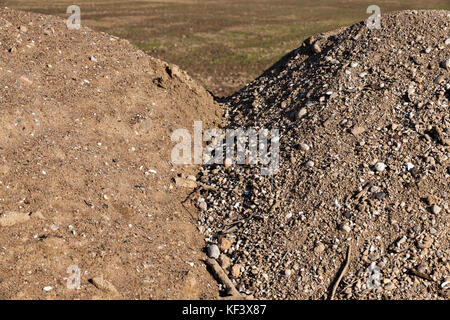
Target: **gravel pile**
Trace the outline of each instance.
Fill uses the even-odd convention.
[[[205,166],[197,178],[206,186],[199,196],[199,229],[204,235],[210,255],[218,259],[240,292],[259,298],[278,299],[321,299],[329,297],[332,286],[346,257],[347,247],[352,246],[349,268],[337,287],[336,299],[448,299],[450,274],[449,230],[450,126],[450,11],[406,11],[382,16],[382,29],[369,30],[363,22],[344,29],[310,38],[246,87],[226,100],[225,127],[280,129],[280,169],[276,175],[262,176],[258,165]]]

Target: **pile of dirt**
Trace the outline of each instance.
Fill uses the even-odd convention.
[[[0,11],[0,298],[121,298],[134,299],[212,298],[216,296],[216,284],[200,260],[203,243],[187,210],[181,204],[187,193],[175,187],[171,180],[180,171],[170,161],[171,133],[174,129],[191,127],[194,120],[202,119],[211,126],[220,115],[218,106],[205,90],[178,68],[148,56],[125,41],[84,27],[78,30],[69,30],[63,20],[53,17],[15,11],[5,8]],[[75,290],[77,274],[81,279],[81,289]],[[186,166],[184,174],[192,173],[195,168]]]
[[[212,255],[218,256],[216,243],[222,252],[218,259],[240,292],[259,298],[282,299],[319,299],[331,297],[336,290],[335,298],[362,299],[372,298],[419,299],[441,299],[449,297],[450,263],[449,233],[450,229],[449,201],[450,189],[450,112],[450,11],[406,11],[382,16],[382,28],[371,30],[362,22],[341,30],[310,38],[242,90],[228,98],[225,119],[227,128],[280,129],[280,166],[278,174],[263,176],[258,165],[220,165],[203,167],[199,179],[208,186],[197,200],[200,208],[199,228],[204,234]],[[348,267],[341,271],[348,259]]]

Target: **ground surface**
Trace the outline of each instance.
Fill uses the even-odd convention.
[[[240,292],[260,298],[326,298],[350,242],[354,247],[349,269],[335,296],[341,298],[414,298],[437,299],[449,296],[439,285],[449,281],[448,204],[449,167],[448,68],[442,62],[449,57],[447,13],[390,15],[382,31],[369,32],[362,24],[311,39],[241,91],[226,99],[226,126],[282,128],[282,171],[274,178],[264,179],[250,166],[204,168],[198,177],[203,185],[192,197],[200,210],[193,208],[191,200],[181,204],[195,184],[189,179],[179,179],[179,175],[195,174],[197,168],[175,166],[170,162],[171,132],[178,128],[191,128],[193,120],[202,119],[209,128],[220,118],[219,107],[203,88],[178,68],[145,55],[123,40],[85,28],[68,32],[63,20],[5,10],[0,11],[0,230],[0,293],[2,298],[125,298],[130,299],[217,298],[217,286],[203,265],[202,246],[218,242],[222,251],[220,262]],[[116,15],[96,13],[99,25],[116,27],[133,20],[150,5],[162,9],[154,19],[163,22],[160,37],[168,39],[167,24],[180,34],[167,10],[193,16],[199,22],[193,34],[206,36],[197,47],[174,36],[169,47],[154,48],[156,55],[193,58],[184,65],[211,89],[228,93],[301,42],[298,30],[277,34],[269,46],[270,58],[245,61],[225,59],[212,63],[217,55],[242,52],[239,43],[259,52],[262,42],[252,43],[252,38],[228,38],[231,26],[253,28],[235,12],[259,12],[265,23],[286,26],[286,11],[272,15],[268,9],[268,1],[250,7],[230,1],[221,16],[236,18],[209,30],[205,14],[197,16],[187,8],[207,8],[220,2],[180,2],[135,2],[133,8],[140,8],[132,14],[128,2],[106,2]],[[76,266],[81,270],[81,290],[67,288],[67,267]],[[383,282],[374,291],[367,287],[369,266],[380,266]],[[42,9],[45,3],[19,1],[12,4],[36,11],[57,10],[54,6]],[[333,19],[349,25],[356,15]],[[204,46],[214,50],[202,52],[186,50]],[[128,37],[147,50],[142,39]],[[375,170],[377,162],[384,162],[385,170]],[[263,29],[263,39],[276,27]],[[315,31],[334,27],[325,23]],[[182,26],[187,19],[177,19]]]
[[[266,175],[261,171],[263,164],[251,165],[251,155],[247,154],[246,163],[203,167],[200,180],[210,187],[199,198],[200,218],[208,245],[222,247],[219,259],[241,292],[260,298],[279,299],[322,299],[331,297],[331,287],[344,260],[348,259],[349,267],[336,291],[335,298],[358,299],[448,299],[450,274],[450,108],[450,11],[404,11],[383,16],[380,29],[371,30],[363,23],[312,37],[243,89],[227,99],[225,116],[227,128],[279,129],[279,154],[272,143],[270,153],[271,164],[279,158],[276,174]],[[351,255],[346,259],[346,250],[351,246]],[[228,162],[238,160],[231,155]]]
[[[112,0],[108,1],[66,0],[59,1],[41,0],[0,0],[0,5],[7,5],[13,8],[67,17],[66,7],[73,4],[80,6],[82,14],[82,23],[96,30],[103,31],[127,39],[152,55],[176,64],[200,81],[217,96],[230,94],[256,77],[285,54],[299,46],[303,40],[313,34],[347,26],[367,18],[366,9],[369,5],[376,4],[381,8],[382,13],[394,10],[413,9],[450,9],[450,3],[446,0],[422,0],[394,1],[380,0],[375,2],[370,0],[349,1],[345,0],[214,0],[154,0],[148,1]]]
[[[176,167],[170,162],[171,132],[178,128],[189,128],[194,120],[202,119],[211,126],[218,109],[211,96],[200,86],[177,68],[151,58],[125,41],[85,29],[69,31],[61,18],[0,9],[0,299],[65,299],[69,298],[182,299],[214,298],[217,294],[216,284],[201,261],[203,242],[195,227],[195,210],[180,203],[188,194],[187,190],[174,185],[173,178],[180,173],[189,174],[193,168]],[[66,270],[75,265],[80,272],[81,288],[73,291],[66,281],[71,275]]]

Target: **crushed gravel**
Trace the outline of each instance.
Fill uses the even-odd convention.
[[[382,16],[382,29],[369,30],[362,22],[347,28],[310,38],[250,84],[226,100],[225,128],[280,129],[280,169],[276,175],[262,176],[258,165],[204,166],[197,179],[212,188],[205,189],[200,196],[199,230],[203,231],[207,246],[221,242],[224,237],[231,242],[231,247],[221,252],[222,262],[239,291],[257,298],[278,299],[326,299],[351,242],[354,248],[348,271],[336,291],[337,299],[449,299],[448,283],[450,274],[449,238],[450,118],[449,108],[450,88],[449,57],[450,11],[403,11]]]

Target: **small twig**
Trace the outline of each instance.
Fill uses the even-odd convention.
[[[358,201],[367,194],[368,190],[374,185],[370,182],[366,184],[361,191],[357,193],[354,197],[357,201]]]
[[[186,197],[181,203],[181,204],[191,217],[193,222],[196,223],[197,221],[197,219],[195,219],[192,213],[186,208],[185,204],[188,200],[192,199],[191,198],[194,194],[198,194],[200,190],[213,191],[218,191],[218,188],[216,187],[206,185],[200,182],[197,182],[197,187],[189,193]]]
[[[233,299],[241,299],[243,298],[237,290],[232,282],[228,277],[222,268],[215,259],[209,258],[205,260],[205,261],[208,266],[211,267],[213,274],[227,289],[227,294],[230,294]]]
[[[329,298],[329,300],[333,300],[336,293],[336,291],[342,279],[346,273],[347,273],[350,262],[352,250],[352,246],[350,243],[347,249],[346,258],[343,266],[342,267],[340,272],[333,285]]]
[[[195,190],[191,191],[181,203],[183,204],[189,200],[193,194],[194,194],[199,190],[197,189],[193,189]]]
[[[434,281],[429,275],[425,274],[414,269],[409,269],[408,272],[410,274],[423,279],[426,280],[430,281]]]
[[[192,198],[190,197],[198,191],[199,190],[195,189],[194,190],[190,192],[187,196],[181,203],[182,207],[186,210],[191,217],[193,222],[196,223],[197,221],[192,214],[187,208],[185,205],[186,202],[190,199]]]
[[[221,236],[233,233],[235,233],[237,229],[237,226],[235,225],[231,227],[226,229],[221,230],[217,232],[217,236]]]
[[[187,208],[184,203],[184,202],[185,201],[181,202],[182,207],[187,211],[191,218],[193,223],[195,224],[197,221],[192,214]]]
[[[215,191],[215,192],[219,191],[219,188],[214,186],[212,186],[199,182],[197,182],[199,190],[200,189],[202,189],[208,191]]]
[[[240,219],[236,221],[233,221],[229,223],[224,223],[223,225],[226,227],[231,227],[244,222],[251,217],[247,217],[247,218]]]

